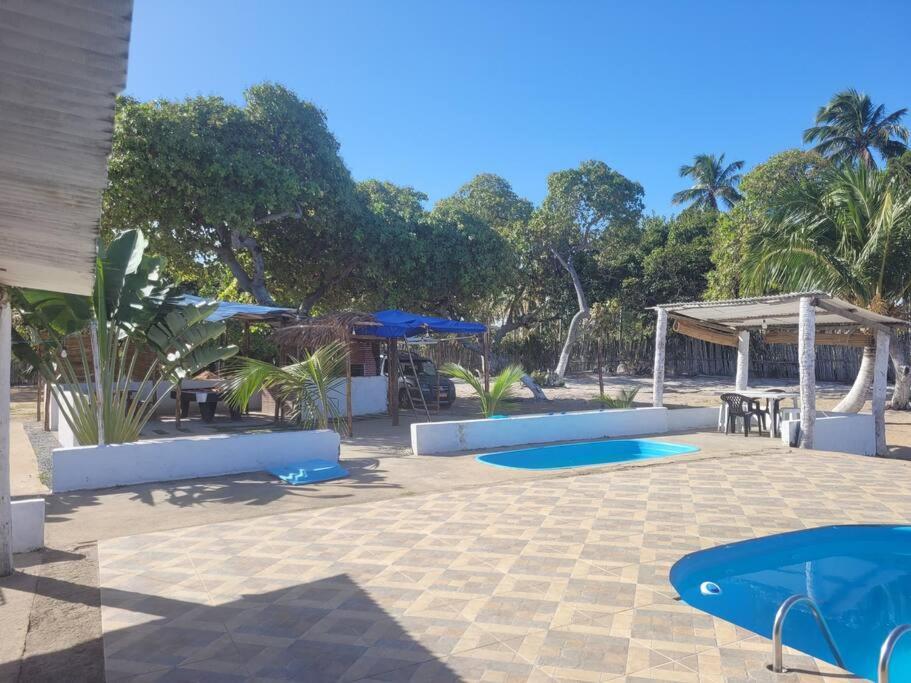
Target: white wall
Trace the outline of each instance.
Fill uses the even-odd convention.
[[[123,444],[55,449],[53,453],[53,492],[101,488],[138,483],[176,480],[264,470],[272,467],[285,466],[316,458],[337,461],[339,454],[339,435],[331,430],[281,431],[250,434],[225,434],[158,439]]]
[[[687,408],[669,409],[667,413],[667,431],[671,432],[695,430],[711,428],[713,431],[717,426],[720,407],[699,407],[697,408]]]
[[[14,553],[28,552],[42,548],[44,543],[45,502],[43,498],[15,500],[11,503],[12,516],[12,548]]]
[[[506,446],[623,436],[666,433],[668,429],[668,410],[662,407],[587,411],[553,414],[523,415],[501,419],[485,419],[411,424],[412,451],[417,455],[432,454]]]
[[[352,414],[355,416],[385,413],[387,409],[387,378],[382,376],[352,377]],[[340,415],[347,415],[346,399],[347,387],[346,382],[341,382],[339,387],[330,397]]]
[[[874,455],[876,451],[875,447],[874,424],[872,413],[829,413],[824,416],[818,413],[815,424],[813,449],[818,450],[830,451],[862,455]],[[781,436],[782,442],[786,444],[796,443],[800,419],[782,421]]]

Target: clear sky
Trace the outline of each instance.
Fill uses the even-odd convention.
[[[662,213],[674,212],[669,196],[687,184],[678,177],[678,167],[700,152],[726,153],[728,160],[743,159],[749,167],[786,148],[798,146],[818,107],[839,89],[855,86],[892,110],[911,105],[911,0],[882,1],[718,0],[551,2],[424,0],[416,1],[135,0],[127,93],[143,99],[216,94],[241,103],[244,87],[265,80],[280,82],[323,109],[355,179],[376,178],[412,186],[428,194],[432,202],[451,193],[480,171],[507,177],[517,192],[538,203],[546,192],[547,174],[597,158],[645,186],[647,209]]]

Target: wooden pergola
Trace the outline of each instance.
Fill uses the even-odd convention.
[[[876,453],[884,456],[887,452],[885,437],[885,411],[890,334],[893,327],[908,326],[907,322],[862,308],[824,292],[801,292],[769,296],[729,300],[681,302],[656,306],[657,318],[653,382],[653,405],[663,406],[666,337],[669,318],[673,320],[675,330],[688,336],[737,348],[735,390],[744,390],[748,387],[750,336],[751,332],[761,331],[781,342],[795,341],[798,346],[800,398],[800,422],[799,447],[813,448],[816,413],[815,348],[816,344],[835,344],[855,346],[875,345],[875,352],[872,409],[874,420]],[[824,329],[817,335],[817,326]]]

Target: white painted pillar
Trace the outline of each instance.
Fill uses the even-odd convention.
[[[874,419],[874,426],[876,455],[883,456],[888,455],[885,426],[885,408],[887,388],[887,375],[889,360],[890,335],[886,331],[877,330],[875,337],[876,341],[874,367],[872,401],[872,411]]]
[[[654,362],[653,375],[653,407],[661,407],[663,402],[665,367],[665,353],[667,330],[667,311],[662,308],[657,308],[657,315]]]
[[[799,448],[813,448],[816,413],[815,372],[815,310],[813,297],[802,297],[799,302],[799,316],[798,347],[800,394],[801,403],[800,410],[800,429]]]
[[[0,286],[0,577],[10,575],[13,570],[12,545],[12,519],[10,477],[10,381],[11,359],[11,309],[6,291]]]
[[[742,330],[738,332],[738,340],[737,361],[735,383],[735,389],[739,391],[748,389],[749,373],[750,341],[750,334],[748,330]]]

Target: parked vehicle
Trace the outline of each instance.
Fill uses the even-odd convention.
[[[399,388],[399,405],[403,407],[410,407],[409,392],[410,387],[417,408],[419,406],[418,387],[428,408],[435,408],[437,404],[437,391],[439,391],[439,406],[448,409],[454,402],[456,397],[455,386],[450,378],[438,373],[436,366],[431,359],[413,353],[399,352],[399,362],[401,371],[398,384]],[[381,374],[387,377],[387,356],[381,356]]]

